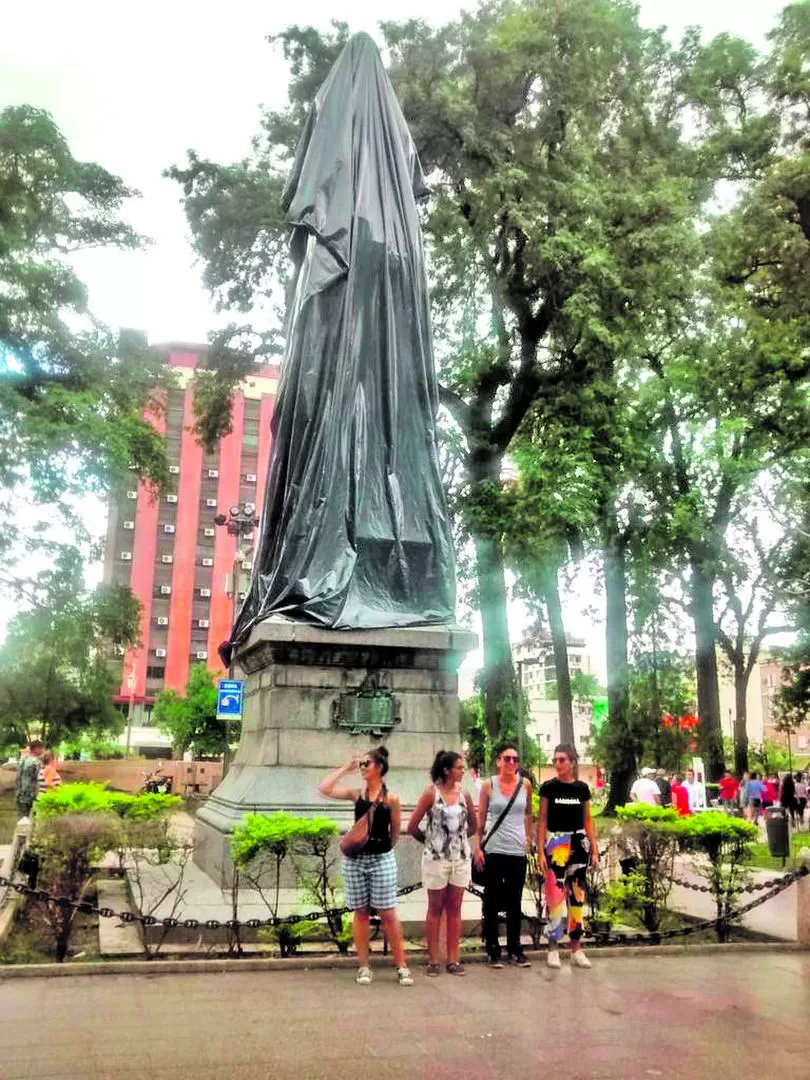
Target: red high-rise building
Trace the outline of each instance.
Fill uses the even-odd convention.
[[[104,580],[129,585],[142,604],[141,646],[124,655],[118,703],[134,707],[131,723],[148,725],[154,696],[164,687],[184,692],[191,664],[202,663],[219,674],[223,671],[217,648],[229,635],[233,611],[230,583],[237,549],[237,538],[214,524],[214,516],[244,502],[261,509],[270,453],[270,425],[279,375],[277,367],[257,367],[233,399],[232,432],[222,439],[212,455],[204,452],[190,428],[194,424],[192,378],[206,346],[170,344],[155,347],[178,376],[178,387],[169,391],[163,409],[151,417],[156,428],[165,434],[170,468],[176,479],[175,490],[155,499],[147,487],[136,482],[118,498],[111,500],[105,551]],[[244,581],[248,578],[250,552],[245,552]]]

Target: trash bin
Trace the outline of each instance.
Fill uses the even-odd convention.
[[[766,811],[766,828],[769,852],[772,857],[781,858],[784,862],[789,856],[790,852],[787,810],[780,806],[771,806]]]

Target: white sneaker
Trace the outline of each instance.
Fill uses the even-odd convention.
[[[371,970],[367,967],[361,967],[358,972],[356,979],[356,982],[361,985],[369,985],[372,981],[373,976]]]
[[[559,949],[557,948],[549,948],[546,962],[548,967],[554,969],[561,969],[561,964]]]
[[[408,968],[405,966],[397,969],[398,979],[400,986],[413,986],[414,981]]]
[[[591,963],[581,948],[571,952],[571,964],[574,966],[585,969],[586,968],[591,968]]]

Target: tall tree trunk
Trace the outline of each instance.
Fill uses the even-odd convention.
[[[494,740],[500,736],[503,723],[512,720],[518,724],[516,683],[509,636],[504,556],[500,533],[487,529],[485,523],[474,536],[480,612],[482,625],[483,663],[482,684],[484,703],[484,717],[488,733]],[[485,451],[480,449],[470,463],[473,501],[479,494],[484,504],[487,500],[487,489],[500,486],[501,456],[493,448]]]
[[[700,744],[704,755],[708,781],[716,783],[722,776],[725,766],[721,724],[713,599],[714,576],[698,556],[693,555],[691,559],[691,596],[696,645],[696,665],[698,709],[700,718]]]
[[[621,535],[614,505],[610,501],[603,506],[601,527],[604,557],[606,596],[606,636],[608,711],[608,720],[614,752],[610,772],[610,791],[606,812],[610,813],[627,802],[636,767],[635,748],[629,721],[629,683],[625,541]]]
[[[743,657],[735,658],[734,669],[735,703],[734,738],[735,773],[739,779],[748,769],[747,702],[747,689],[750,673]]]
[[[567,643],[560,600],[558,571],[556,565],[550,563],[542,567],[539,574],[542,594],[547,608],[553,650],[559,715],[560,742],[574,746],[575,742],[572,693],[568,657]]]

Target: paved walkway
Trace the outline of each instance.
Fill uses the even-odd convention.
[[[747,929],[779,939],[796,942],[797,938],[797,884],[793,885],[743,916],[742,923]],[[669,907],[702,919],[716,918],[716,908],[711,895],[673,885],[668,903]],[[705,879],[693,872],[689,858],[678,858],[676,862],[676,876],[700,884],[706,884]],[[756,869],[750,872],[752,881],[760,882],[781,878],[788,870],[768,871]],[[741,903],[745,904],[762,895],[759,891],[743,894]],[[810,1063],[808,1063],[808,1076],[810,1072]]]
[[[426,979],[420,969],[414,988],[398,988],[389,969],[378,968],[371,988],[357,987],[349,970],[11,979],[0,983],[0,1079],[80,1078],[84,1080],[222,1080],[355,1080],[362,1075],[377,1080],[534,1080],[548,1073],[570,1080],[702,1080],[711,1078],[805,1080],[810,1072],[810,1046],[807,1035],[810,1012],[810,953],[730,953],[719,955],[623,957],[595,956],[592,971],[534,969],[493,971],[471,964],[466,979]]]

